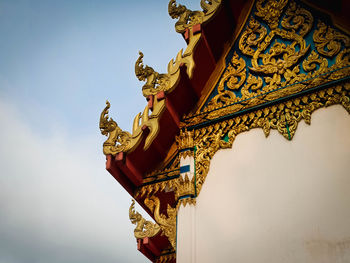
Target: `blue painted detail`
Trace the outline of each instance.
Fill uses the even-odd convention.
[[[189,195],[185,195],[180,197],[179,196],[179,200],[191,197],[192,198],[197,196]]]
[[[290,99],[300,96],[307,93],[307,92],[311,92],[328,87],[333,86],[339,83],[350,80],[350,76],[335,81],[324,84],[314,88],[312,88],[284,98],[280,98],[269,102],[246,109],[223,116],[216,119],[211,120],[198,124],[192,126],[188,126],[186,130],[191,131],[195,129],[199,129],[206,126],[235,117],[248,112],[249,111],[260,109],[264,107],[267,107],[277,103],[287,98]],[[196,115],[194,116],[200,116],[198,115],[200,114]],[[350,67],[350,66],[346,66],[346,67]],[[224,108],[228,106],[223,107]]]
[[[181,166],[180,169],[180,173],[183,173],[191,171],[190,170],[190,165],[184,165],[186,166]]]

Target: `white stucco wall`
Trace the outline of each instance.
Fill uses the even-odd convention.
[[[270,136],[266,139],[261,129],[255,129],[237,136],[232,149],[220,150],[212,160],[209,172],[195,207],[181,207],[178,216],[178,262],[224,262],[247,263],[262,262],[275,263],[350,263],[350,115],[340,106],[332,106],[313,113],[310,127],[301,121],[292,141],[288,141],[275,131],[271,131]],[[191,237],[181,238],[189,235],[192,228]]]

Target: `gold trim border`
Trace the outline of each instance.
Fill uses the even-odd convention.
[[[338,104],[343,106],[346,111],[350,114],[350,82],[341,84],[299,97],[258,110],[227,120],[195,130],[195,137],[194,139],[197,150],[195,155],[196,167],[196,179],[197,195],[200,192],[210,167],[210,161],[215,154],[220,149],[231,148],[235,138],[238,134],[248,131],[254,128],[262,128],[267,138],[271,129],[275,129],[287,139],[292,140],[300,121],[304,120],[306,124],[311,124],[311,115],[315,110]]]

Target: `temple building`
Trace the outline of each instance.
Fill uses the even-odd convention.
[[[142,93],[146,99],[143,113],[136,116],[130,132],[121,130],[113,119],[108,116],[110,105],[109,101],[100,116],[100,131],[109,138],[103,143],[103,152],[106,156],[106,168],[133,198],[129,212],[131,223],[136,225],[134,232],[138,250],[153,262],[219,262],[350,263],[350,57],[350,2],[345,0],[322,1],[312,0],[201,0],[202,11],[192,11],[172,0],[168,6],[170,16],[177,20],[174,27],[187,43],[186,49],[181,51],[169,62],[167,73],[159,73],[143,62],[144,56],[141,51],[135,65],[136,76],[142,83]],[[155,221],[148,221],[134,209],[136,201]]]

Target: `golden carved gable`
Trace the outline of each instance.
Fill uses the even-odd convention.
[[[304,120],[307,124],[311,124],[311,115],[316,109],[339,103],[350,113],[350,38],[348,34],[335,27],[327,16],[316,11],[300,1],[289,0],[256,0],[246,23],[232,47],[226,58],[226,66],[207,99],[198,110],[184,117],[182,124],[183,129],[194,131],[194,144],[197,150],[195,154],[196,166],[196,187],[199,194],[210,166],[210,160],[219,149],[231,148],[235,137],[240,133],[255,128],[262,128],[267,137],[271,129],[277,129],[287,140],[291,141],[300,121]]]
[[[200,109],[184,117],[183,126],[187,127],[211,121],[230,114],[243,112],[254,107],[261,106],[314,89],[322,85],[335,83],[349,76],[350,68],[350,40],[349,35],[333,26],[327,17],[319,14],[301,2],[283,0],[277,1],[269,1],[257,0],[243,30],[226,58],[226,67],[207,100]]]

